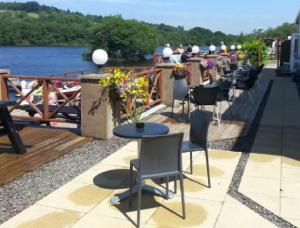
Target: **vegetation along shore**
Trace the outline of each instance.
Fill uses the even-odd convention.
[[[197,27],[187,30],[180,26],[175,27],[164,24],[152,24],[135,20],[126,20],[119,16],[109,16],[105,17],[93,15],[84,15],[80,13],[63,10],[53,7],[42,5],[36,2],[16,3],[8,3],[2,2],[0,5],[0,46],[30,46],[34,45],[39,46],[89,46],[91,51],[100,47],[108,51],[109,57],[120,58],[141,58],[146,54],[152,53],[155,48],[166,43],[176,46],[182,43],[188,44],[207,45],[213,43],[217,44],[221,41],[228,43],[241,43],[251,40],[257,36],[257,30],[250,34],[244,34],[242,33],[238,35],[226,34],[220,31],[212,32],[211,30],[201,27]],[[262,35],[285,38],[298,29],[295,24],[284,23],[283,25],[263,31]],[[90,52],[85,56],[90,57]]]

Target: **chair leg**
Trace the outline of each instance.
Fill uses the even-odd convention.
[[[188,107],[187,118],[187,122],[190,118],[190,101],[188,99],[187,103],[188,101]]]
[[[186,217],[185,204],[184,189],[183,179],[183,175],[181,172],[180,177],[180,189],[181,193],[182,209],[182,216],[184,220]]]
[[[220,104],[219,108],[218,112],[219,110],[219,118],[221,123],[222,113],[222,101],[218,104]]]
[[[140,215],[141,205],[142,189],[142,182],[141,178],[139,178],[138,183],[138,192],[137,207],[137,228],[141,227],[140,226]]]
[[[167,177],[166,180],[166,199],[170,198],[169,197],[169,177]]]
[[[190,151],[190,173],[193,174],[193,153],[194,152]]]
[[[177,176],[174,176],[174,194],[177,194]]]
[[[233,111],[232,113],[231,105],[229,100],[227,100],[228,104],[228,107],[230,108],[228,108],[230,112],[231,118],[233,115]]]
[[[130,161],[130,179],[129,194],[129,207],[133,206],[132,205],[132,193],[133,179],[133,174],[132,176],[133,170],[133,165]]]
[[[218,126],[220,127],[221,118],[218,105],[216,105],[217,118]]]
[[[206,164],[207,171],[208,181],[208,187],[210,188],[211,187],[210,174],[209,162],[208,155],[208,151],[209,150],[205,149]]]
[[[174,100],[173,98],[172,105],[172,109],[171,118],[173,118],[174,114]]]

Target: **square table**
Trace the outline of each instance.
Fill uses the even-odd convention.
[[[13,101],[0,101],[0,119],[2,126],[3,124],[4,129],[7,134],[10,141],[15,152],[19,154],[22,154],[26,152],[26,149],[19,135],[15,125],[8,110],[8,107],[16,103]]]

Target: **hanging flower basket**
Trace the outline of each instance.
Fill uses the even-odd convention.
[[[189,73],[186,69],[185,65],[179,63],[174,66],[173,71],[171,75],[171,78],[174,78],[176,80],[186,79],[189,74]]]
[[[142,106],[147,103],[149,97],[148,86],[148,79],[142,76],[134,75],[133,77],[132,72],[123,71],[116,69],[111,72],[112,76],[99,80],[99,84],[110,89],[111,93],[110,94],[110,98],[117,102],[121,104],[129,119],[134,123],[139,123],[141,118]]]

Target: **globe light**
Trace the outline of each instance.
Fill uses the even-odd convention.
[[[288,36],[288,40],[291,40],[291,36]]]
[[[192,47],[192,52],[193,54],[197,54],[201,51],[200,50],[199,46],[195,45]]]
[[[165,47],[163,50],[163,58],[171,58],[169,57],[173,54],[173,50],[169,47]]]
[[[100,67],[105,64],[108,60],[108,55],[106,51],[102,49],[98,49],[94,51],[92,55],[92,61],[97,65],[99,66],[97,67]]]
[[[212,53],[213,52],[216,50],[216,46],[214,45],[210,45],[209,49]]]
[[[222,44],[224,45],[221,45],[221,49],[222,51],[226,51],[227,48],[226,45]]]
[[[231,45],[230,48],[231,50],[235,50],[236,49],[235,45]]]
[[[240,50],[242,49],[242,47],[239,43],[239,45],[237,45],[237,49]]]

